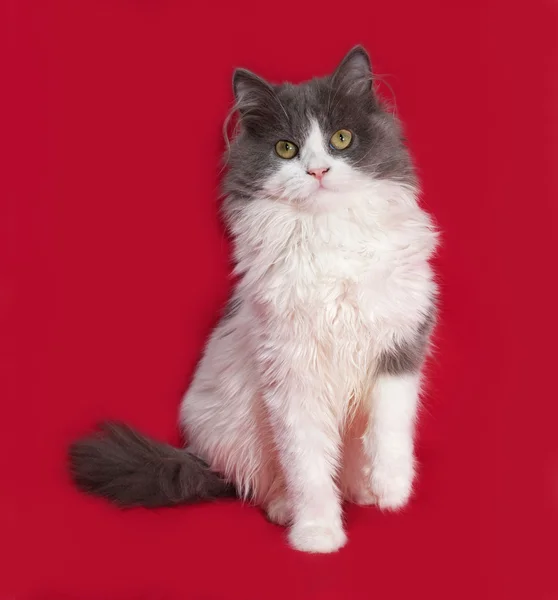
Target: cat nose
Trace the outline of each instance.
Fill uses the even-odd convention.
[[[308,169],[307,172],[310,175],[314,177],[319,181],[320,181],[329,170],[329,168],[315,168],[313,169]]]

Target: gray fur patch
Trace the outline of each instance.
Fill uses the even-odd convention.
[[[70,447],[69,456],[72,477],[78,488],[87,493],[105,498],[122,507],[160,507],[235,495],[234,488],[209,469],[205,462],[186,450],[180,450],[169,445],[148,439],[124,424],[104,423],[99,434],[76,442]]]
[[[425,319],[418,329],[416,337],[412,340],[401,344],[395,344],[393,348],[388,351],[383,352],[378,361],[377,366],[377,372],[381,374],[398,375],[415,372],[419,371],[425,359],[431,334],[435,323],[435,313],[433,309]]]

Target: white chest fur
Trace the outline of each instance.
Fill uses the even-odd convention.
[[[382,182],[360,195],[345,201],[345,207],[339,211],[322,214],[308,214],[272,200],[255,200],[247,209],[246,217],[238,222],[235,227],[237,272],[243,276],[241,291],[270,318],[299,317],[316,331],[324,328],[335,335],[364,336],[378,346],[393,340],[403,339],[417,327],[431,308],[435,287],[428,261],[435,247],[437,235],[427,214],[418,207],[412,193],[407,188],[388,182]]]

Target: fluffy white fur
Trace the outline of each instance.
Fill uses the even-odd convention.
[[[234,296],[242,301],[238,311],[214,330],[181,408],[181,418],[191,449],[235,484],[243,496],[264,507],[273,521],[290,525],[289,540],[294,547],[309,552],[333,552],[345,544],[341,503],[343,498],[363,504],[377,503],[383,510],[403,507],[410,496],[414,474],[413,425],[419,395],[419,374],[373,376],[379,353],[414,336],[430,310],[436,287],[428,261],[436,246],[436,233],[428,215],[418,207],[414,190],[392,181],[380,181],[363,175],[325,151],[327,142],[315,122],[305,145],[300,150],[300,161],[289,161],[271,178],[262,197],[246,203],[241,217],[232,223],[238,274],[242,276]],[[306,172],[308,168],[329,168],[322,185]]]

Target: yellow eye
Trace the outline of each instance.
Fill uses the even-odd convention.
[[[349,130],[341,129],[334,133],[330,140],[330,143],[333,148],[339,150],[343,150],[349,147],[352,141],[352,134]]]
[[[276,143],[275,150],[278,156],[284,159],[291,159],[295,157],[298,152],[298,147],[292,142],[283,140]]]

